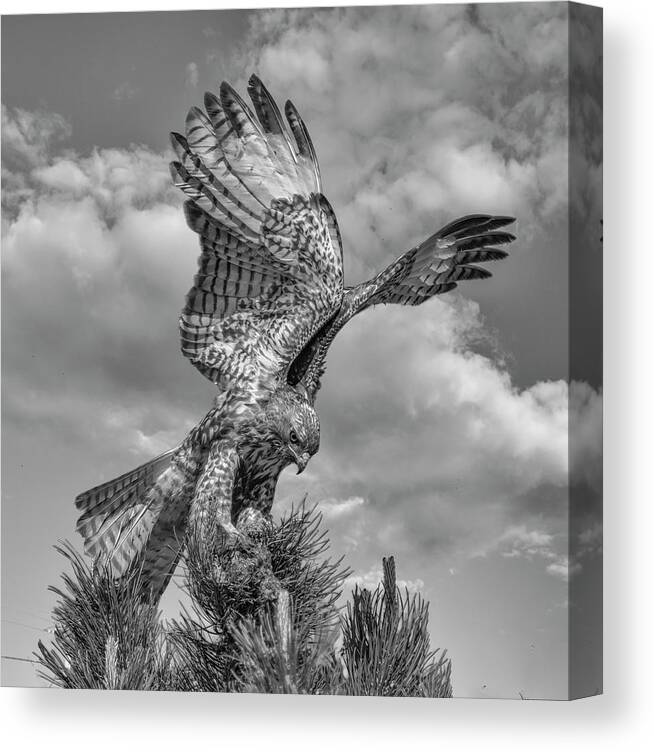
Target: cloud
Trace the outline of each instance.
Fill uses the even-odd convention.
[[[198,243],[186,227],[177,196],[168,183],[167,154],[157,154],[142,146],[128,149],[94,149],[88,156],[53,148],[59,136],[70,132],[67,124],[57,116],[36,118],[28,113],[2,111],[8,134],[3,146],[21,155],[23,169],[12,174],[20,177],[21,195],[2,194],[7,207],[3,223],[3,340],[5,395],[3,416],[16,431],[49,430],[72,441],[112,447],[112,452],[133,456],[134,465],[176,444],[193,424],[192,390],[176,389],[177,344],[176,317],[194,272]]]
[[[571,568],[567,553],[561,551],[557,551],[557,547],[565,547],[568,537],[562,534],[556,536],[541,530],[534,529],[528,530],[525,525],[511,527],[504,532],[497,544],[497,549],[503,557],[512,559],[543,560],[546,572],[565,581],[569,579]],[[573,570],[577,565],[572,565]]]
[[[513,559],[541,560],[545,565],[545,572],[567,582],[574,575],[580,572],[587,556],[598,553],[601,549],[602,530],[601,524],[597,523],[585,530],[579,535],[568,553],[568,535],[564,532],[554,535],[538,529],[528,529],[525,525],[509,527],[497,542],[496,548],[503,557]]]
[[[189,62],[186,66],[185,71],[185,86],[188,88],[196,88],[198,84],[199,76],[199,71],[197,63],[193,62]]]
[[[573,483],[585,483],[597,493],[601,493],[602,465],[602,441],[603,413],[602,394],[583,382],[574,381],[571,385],[569,398],[570,454],[570,474]]]
[[[561,579],[566,582],[568,582],[570,578],[580,571],[581,565],[575,562],[571,562],[567,556],[561,556],[551,563],[547,565],[546,570],[548,573]]]
[[[140,210],[165,202],[169,204],[174,200],[165,155],[156,154],[144,147],[135,146],[129,149],[94,149],[89,157],[74,155],[57,158],[47,165],[34,170],[31,176],[41,190],[38,195],[48,194],[48,200],[71,200],[88,196],[97,210],[109,218],[115,218],[130,209]]]
[[[383,572],[381,567],[373,567],[365,573],[352,575],[346,578],[344,585],[345,592],[353,590],[356,587],[373,591],[383,582]],[[422,579],[418,578],[414,580],[397,579],[396,584],[402,593],[406,590],[410,593],[415,593],[419,592],[424,588],[425,584]]]
[[[507,527],[542,525],[540,554],[550,565],[555,558],[543,554],[555,537],[561,554],[567,550],[568,443],[569,387],[564,381],[540,382],[522,390],[513,385],[509,372],[494,359],[475,350],[483,325],[478,305],[458,295],[433,300],[419,309],[375,308],[352,321],[333,346],[318,403],[323,433],[320,453],[311,461],[306,481],[284,476],[283,490],[288,496],[308,488],[310,499],[365,497],[366,503],[349,506],[346,524],[333,518],[326,520],[339,538],[349,535],[368,562],[391,553],[427,562],[463,559],[496,551]],[[593,437],[584,451],[596,464],[598,447],[591,429],[579,429]],[[579,425],[594,421],[594,410],[579,414]]]
[[[66,120],[59,114],[40,111],[30,112],[20,108],[9,108],[2,104],[2,148],[3,168],[7,162],[24,169],[40,163],[45,159],[48,149],[70,137],[71,129]]]
[[[553,536],[542,531],[534,530],[529,531],[523,526],[510,528],[502,537],[502,541],[507,547],[503,554],[505,557],[512,558],[520,556],[525,556],[532,557],[535,555],[543,555],[543,552],[549,552],[553,541]]]
[[[335,499],[323,499],[320,503],[320,510],[326,520],[330,520],[350,515],[360,507],[366,503],[362,497],[356,496],[341,500]]]
[[[591,554],[600,553],[602,549],[602,524],[596,521],[588,527],[582,530],[578,535],[579,555],[583,556]]]
[[[532,6],[515,13],[508,5],[477,9],[470,6],[351,8],[333,10],[275,10],[255,15],[245,57],[238,61],[238,71],[255,70],[274,92],[289,93],[309,124],[319,152],[325,181],[334,204],[345,207],[339,216],[346,242],[360,250],[347,268],[355,281],[378,264],[371,254],[381,246],[392,256],[407,242],[433,230],[434,223],[478,207],[521,217],[521,232],[532,232],[534,223],[559,216],[566,208],[567,182],[560,179],[567,169],[566,50],[566,16],[563,8]],[[538,40],[526,46],[525,39]]]
[[[128,81],[123,81],[114,89],[112,97],[117,102],[127,101],[135,98],[140,90]]]

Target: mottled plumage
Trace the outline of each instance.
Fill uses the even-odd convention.
[[[219,389],[213,408],[177,448],[130,473],[78,496],[76,503],[82,514],[77,524],[88,554],[107,559],[118,577],[134,562],[142,563],[147,582],[157,595],[165,588],[180,555],[188,528],[218,521],[227,535],[239,535],[238,524],[245,511],[269,516],[279,472],[293,462],[300,472],[319,447],[319,422],[313,406],[329,346],[337,333],[354,314],[377,303],[419,304],[433,296],[453,289],[459,281],[489,277],[489,272],[473,264],[505,258],[506,252],[494,246],[510,243],[515,237],[501,229],[514,219],[475,214],[454,221],[405,254],[369,282],[344,288],[341,238],[334,212],[323,193],[317,158],[307,129],[291,102],[285,104],[285,119],[261,81],[252,75],[248,88],[254,112],[226,82],[220,86],[219,95],[205,94],[205,112],[193,107],[187,115],[185,134],[170,134],[177,159],[170,164],[173,181],[188,197],[183,207],[189,227],[199,235],[201,251],[197,272],[180,317],[181,352]]]

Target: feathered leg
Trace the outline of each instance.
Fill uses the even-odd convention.
[[[195,489],[194,500],[190,515],[190,523],[191,533],[205,536],[218,529],[229,536],[239,536],[238,532],[232,522],[232,499],[234,484],[239,462],[239,457],[233,442],[228,440],[213,442]]]

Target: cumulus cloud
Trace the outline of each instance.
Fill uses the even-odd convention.
[[[71,136],[71,127],[61,115],[42,111],[30,112],[20,108],[11,109],[2,104],[2,149],[3,165],[8,161],[12,163],[18,162],[17,166],[25,168],[42,162],[46,157],[48,149]]]
[[[43,164],[47,158],[48,150],[55,147],[70,137],[71,127],[61,115],[42,111],[30,112],[20,108],[9,108],[2,104],[2,200],[3,214],[2,221],[4,227],[13,208],[30,197],[31,191],[28,182],[29,173],[35,166]]]
[[[19,157],[10,162],[14,175],[20,176],[21,194],[3,193],[3,339],[5,398],[3,410],[6,422],[26,431],[32,424],[50,428],[74,441],[90,441],[134,457],[135,464],[176,444],[193,423],[187,392],[175,390],[176,316],[193,274],[197,249],[195,238],[187,230],[167,173],[167,156],[142,147],[126,149],[96,149],[85,157],[69,149],[56,150],[55,141],[70,131],[63,118],[2,110],[6,130],[2,148]]]
[[[564,382],[539,382],[528,388],[516,388],[507,370],[492,358],[474,350],[482,325],[478,305],[458,295],[424,304],[425,315],[417,315],[416,309],[375,309],[352,321],[333,347],[318,404],[322,418],[323,442],[309,477],[302,483],[294,478],[284,478],[284,490],[291,495],[303,485],[312,498],[348,499],[365,494],[366,504],[350,504],[345,520],[327,519],[339,537],[354,536],[369,561],[388,553],[431,561],[483,555],[498,549],[498,540],[506,544],[505,530],[516,525],[545,525],[539,551],[545,565],[557,564],[567,550],[569,386]],[[595,394],[588,411],[578,411],[579,432],[588,436],[583,452],[597,464],[598,443],[593,429]]]
[[[522,232],[532,232],[535,221],[556,216],[565,210],[567,157],[567,111],[565,106],[566,18],[564,10],[538,5],[517,14],[509,7],[429,6],[319,10],[272,10],[255,16],[246,58],[239,62],[239,70],[256,70],[275,92],[291,92],[318,145],[325,182],[343,210],[339,218],[347,241],[358,248],[356,259],[349,259],[348,272],[357,280],[378,263],[371,255],[381,246],[391,254],[402,249],[402,244],[432,230],[435,222],[482,205],[485,211],[509,212],[521,218]]]

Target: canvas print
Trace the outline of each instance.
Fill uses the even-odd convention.
[[[2,22],[2,683],[63,688],[537,699],[570,699],[602,692],[601,565],[602,33],[599,9],[568,3],[509,3],[3,17]]]

